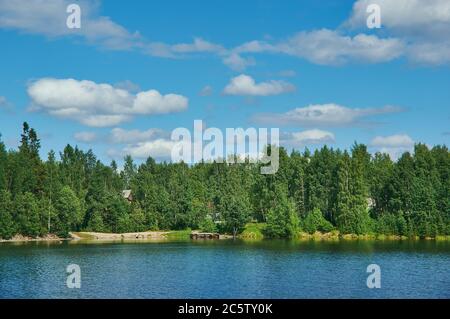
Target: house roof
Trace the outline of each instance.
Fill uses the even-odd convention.
[[[122,196],[125,198],[129,198],[131,195],[131,190],[123,190],[122,192]]]

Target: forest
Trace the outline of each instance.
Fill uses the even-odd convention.
[[[366,146],[355,142],[350,151],[335,149],[325,146],[311,153],[306,147],[302,152],[294,149],[289,155],[285,148],[280,148],[280,169],[273,175],[260,174],[261,163],[230,164],[201,162],[194,165],[179,163],[157,162],[150,157],[138,166],[129,155],[125,157],[123,170],[113,161],[107,166],[98,159],[91,150],[87,151],[68,145],[58,155],[51,150],[45,160],[40,157],[40,140],[36,131],[25,122],[18,149],[7,150],[0,137],[0,238],[8,239],[17,234],[33,237],[55,234],[65,237],[70,231],[125,232],[156,230],[172,230],[195,229],[238,235],[248,222],[265,223],[264,236],[276,238],[294,238],[301,231],[308,233],[338,231],[342,234],[378,234],[426,237],[450,234],[450,154],[447,146],[435,146],[431,149],[424,144],[416,144],[413,153],[404,152],[396,162],[384,153],[369,154]],[[123,198],[122,193],[126,189],[132,189],[133,201]]]

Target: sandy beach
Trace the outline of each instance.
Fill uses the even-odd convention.
[[[149,231],[145,232],[120,233],[109,233],[87,232],[69,232],[73,240],[96,240],[107,241],[112,240],[110,241],[119,240],[142,240],[161,239],[165,239],[169,231]]]

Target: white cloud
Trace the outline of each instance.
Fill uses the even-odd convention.
[[[335,31],[324,29],[310,32],[301,32],[291,38],[287,42],[277,45],[282,52],[292,55],[305,58],[310,61],[319,64],[339,64],[346,63],[350,61],[356,61],[374,63],[385,62],[390,61],[400,56],[403,50],[403,44],[399,40],[391,38],[381,39],[374,35],[358,34],[353,37],[341,35]]]
[[[151,156],[152,157],[158,160],[170,160],[172,148],[175,146],[176,142],[171,140],[171,132],[156,128],[152,128],[145,130],[136,130],[138,129],[129,130],[118,128],[113,128],[106,140],[109,143],[115,145],[123,144],[122,148],[112,148],[107,151],[108,155],[113,158],[121,158],[126,155],[130,155],[136,158],[145,159]]]
[[[123,89],[116,88],[108,84],[98,84],[94,82],[85,80],[44,78],[31,83],[28,88],[28,93],[32,101],[31,111],[40,110],[57,117],[75,120],[87,126],[100,127],[113,126],[130,120],[136,115],[146,115],[179,112],[187,109],[188,99],[182,95],[172,94],[162,95],[156,90],[145,91],[133,94]]]
[[[202,88],[202,89],[199,93],[199,95],[204,97],[207,96],[211,96],[213,93],[213,89],[210,85],[206,85],[206,86]]]
[[[405,134],[397,134],[399,135],[383,136],[378,136],[373,139],[370,144],[371,146],[378,147],[410,147],[414,145],[414,140],[413,142],[412,138]]]
[[[225,53],[226,50],[220,45],[204,40],[200,38],[194,38],[194,41],[191,43],[184,43],[172,45],[170,49],[172,52],[179,53],[205,53],[207,52],[220,54]]]
[[[403,29],[409,32],[413,29],[415,30],[434,29],[440,29],[450,23],[450,2],[447,0],[387,0],[359,0],[354,3],[351,16],[346,23],[352,27],[366,27],[366,20],[367,16],[366,9],[368,5],[375,3],[380,6],[381,18],[382,25],[394,29]]]
[[[122,89],[132,93],[136,93],[140,91],[141,91],[141,89],[139,85],[129,80],[124,80],[126,81],[122,81],[115,84],[114,85],[115,88]]]
[[[78,132],[74,134],[74,137],[76,141],[83,143],[90,143],[94,142],[97,138],[97,134],[93,132],[88,132],[84,131],[82,132]]]
[[[89,43],[98,44],[111,49],[129,49],[138,43],[140,36],[136,33],[131,33],[124,28],[107,17],[97,15],[99,2],[92,2],[84,0],[77,2],[81,7],[82,19],[82,27],[79,29],[69,29],[66,25],[66,20],[68,16],[66,12],[66,7],[74,1],[66,0],[53,0],[49,1],[33,0],[0,0],[0,27],[8,29],[16,29],[23,32],[33,34],[40,34],[51,37],[70,36],[78,36],[82,37]]]
[[[330,132],[317,129],[311,129],[313,130],[308,130],[300,132],[293,132],[285,133],[281,139],[281,143],[289,146],[298,147],[307,145],[318,144],[335,143],[335,138],[334,134]]]
[[[405,134],[396,134],[398,135],[384,136],[378,136],[372,139],[372,140],[369,144],[369,146],[379,152],[389,154],[391,158],[395,160],[398,159],[401,154],[405,152],[412,152],[415,144],[414,140],[409,136]]]
[[[154,128],[149,129],[144,131],[136,130],[125,130],[121,128],[115,128],[111,130],[110,139],[111,143],[125,144],[129,144],[148,141],[163,138],[169,138],[170,134],[162,129]]]
[[[446,0],[429,0],[425,1],[415,0],[377,0],[376,2],[380,7],[382,27],[386,29],[388,33],[392,34],[405,44],[404,54],[411,62],[422,64],[442,64],[450,62],[450,25],[450,1]],[[366,10],[367,6],[374,2],[371,0],[359,0],[354,4],[350,18],[343,25],[361,29],[366,27],[366,19],[367,15]]]
[[[188,101],[186,97],[180,95],[174,94],[161,95],[158,91],[154,90],[149,90],[137,94],[132,108],[132,113],[141,114],[162,114],[166,113],[179,112],[187,109]]]
[[[311,105],[304,107],[294,109],[284,113],[266,113],[256,114],[253,118],[254,121],[261,123],[269,123],[281,125],[306,126],[325,126],[336,127],[352,125],[360,123],[363,118],[371,116],[399,112],[403,110],[401,108],[393,106],[387,106],[376,108],[351,108],[331,103],[329,104],[323,104]]]
[[[62,113],[56,112],[50,114],[58,116],[64,118],[69,118],[77,120],[82,124],[87,126],[94,127],[109,127],[117,125],[131,120],[131,117],[126,115],[89,115],[85,117],[77,115],[71,116],[69,115],[67,116]]]
[[[324,29],[300,32],[282,41],[270,43],[266,41],[249,41],[235,48],[233,52],[242,55],[246,53],[282,53],[305,59],[313,63],[325,65],[338,65],[352,62],[377,63],[388,62],[398,58],[406,56],[411,62],[423,64],[437,64],[450,63],[450,4],[449,0],[376,0],[358,0],[354,4],[350,18],[343,23],[343,27],[338,30]],[[375,3],[381,6],[381,21],[385,37],[361,33],[351,36],[346,32],[348,27],[366,32],[367,28],[366,22],[368,15],[366,11],[368,5]]]
[[[425,41],[412,44],[408,47],[408,56],[410,60],[416,63],[421,64],[426,64],[435,65],[446,64],[450,63],[450,37],[448,41],[436,42]]]
[[[260,96],[276,95],[293,91],[295,88],[292,84],[282,81],[274,81],[274,80],[267,82],[256,83],[254,79],[247,75],[242,74],[238,76],[233,78],[232,78],[230,82],[224,89],[224,94],[231,95],[237,95]]]
[[[154,158],[161,159],[169,159],[171,155],[172,149],[177,143],[177,142],[165,139],[156,139],[156,140],[129,145],[122,149],[121,153],[130,155],[135,158],[145,159],[150,156]]]
[[[16,30],[25,33],[38,34],[53,38],[66,37],[81,38],[86,43],[114,50],[131,50],[153,56],[165,58],[181,58],[195,54],[202,53],[220,57],[224,64],[236,71],[242,72],[245,68],[256,64],[255,59],[244,55],[251,53],[285,54],[308,60],[313,63],[325,65],[337,65],[354,62],[371,63],[383,63],[405,56],[414,63],[435,64],[450,63],[450,37],[448,31],[450,27],[450,2],[446,0],[376,0],[381,7],[382,25],[387,30],[386,37],[361,33],[350,36],[345,27],[338,30],[324,29],[300,32],[283,40],[275,41],[250,41],[233,48],[226,48],[222,45],[205,40],[199,37],[194,38],[192,42],[170,44],[146,39],[137,31],[130,31],[110,18],[99,15],[101,1],[81,0],[77,2],[82,10],[82,28],[69,30],[66,26],[66,6],[74,1],[68,0],[52,0],[48,1],[36,0],[0,0],[0,28]],[[342,25],[366,30],[365,24],[367,16],[366,7],[373,0],[359,0],[355,3],[349,19]]]
[[[235,53],[230,53],[232,54],[227,55],[223,58],[222,62],[233,70],[237,71],[241,71],[245,70],[248,66],[251,66],[256,64],[255,60],[251,57],[249,57],[245,58],[240,55]]]
[[[8,101],[6,97],[2,96],[0,96],[0,110],[2,109],[6,111],[7,112],[13,112],[14,106],[11,102]]]
[[[66,25],[67,14],[65,8],[74,1],[68,0],[50,0],[46,1],[38,0],[0,0],[0,28],[16,30],[25,33],[43,35],[51,38],[68,37],[83,38],[86,43],[113,50],[132,50],[153,56],[165,58],[178,58],[188,54],[207,53],[215,55],[224,56],[227,65],[242,67],[252,64],[251,60],[237,57],[233,55],[221,45],[210,42],[198,37],[194,38],[192,43],[178,43],[172,44],[150,41],[144,37],[137,31],[132,32],[108,17],[102,16],[98,13],[100,8],[101,1],[80,0],[76,3],[80,6],[82,15],[81,28],[77,29],[69,29]]]
[[[327,29],[321,29],[308,32],[300,32],[284,41],[274,44],[264,43],[266,42],[253,41],[236,48],[237,51],[242,53],[247,52],[253,53],[257,52],[282,53],[302,58],[314,63],[326,65],[337,65],[347,63],[353,61],[373,63],[377,63],[390,61],[402,55],[404,48],[403,43],[397,39],[393,38],[380,38],[374,35],[358,34],[353,37],[342,35],[336,31]]]

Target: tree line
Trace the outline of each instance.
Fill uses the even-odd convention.
[[[249,221],[265,223],[264,230],[266,237],[293,238],[301,231],[310,233],[336,230],[344,234],[377,234],[429,237],[450,234],[450,154],[447,146],[434,146],[431,150],[424,144],[416,144],[413,153],[406,152],[395,162],[385,153],[369,154],[366,145],[354,143],[350,151],[335,149],[325,146],[313,152],[293,150],[289,155],[283,147],[279,148],[280,164],[278,172],[272,175],[260,175],[261,163],[228,164],[212,162],[194,164],[157,162],[151,157],[138,166],[129,155],[125,157],[123,170],[119,170],[115,160],[109,166],[102,163],[91,150],[87,151],[67,145],[58,157],[54,151],[49,152],[46,160],[39,158],[40,141],[35,130],[24,123],[18,150],[7,150],[0,138],[0,238],[7,239],[17,234],[35,237],[51,233],[66,237],[69,231],[125,232],[153,230],[179,230],[187,228],[238,234]],[[123,189],[132,189],[132,202],[122,197]]]

